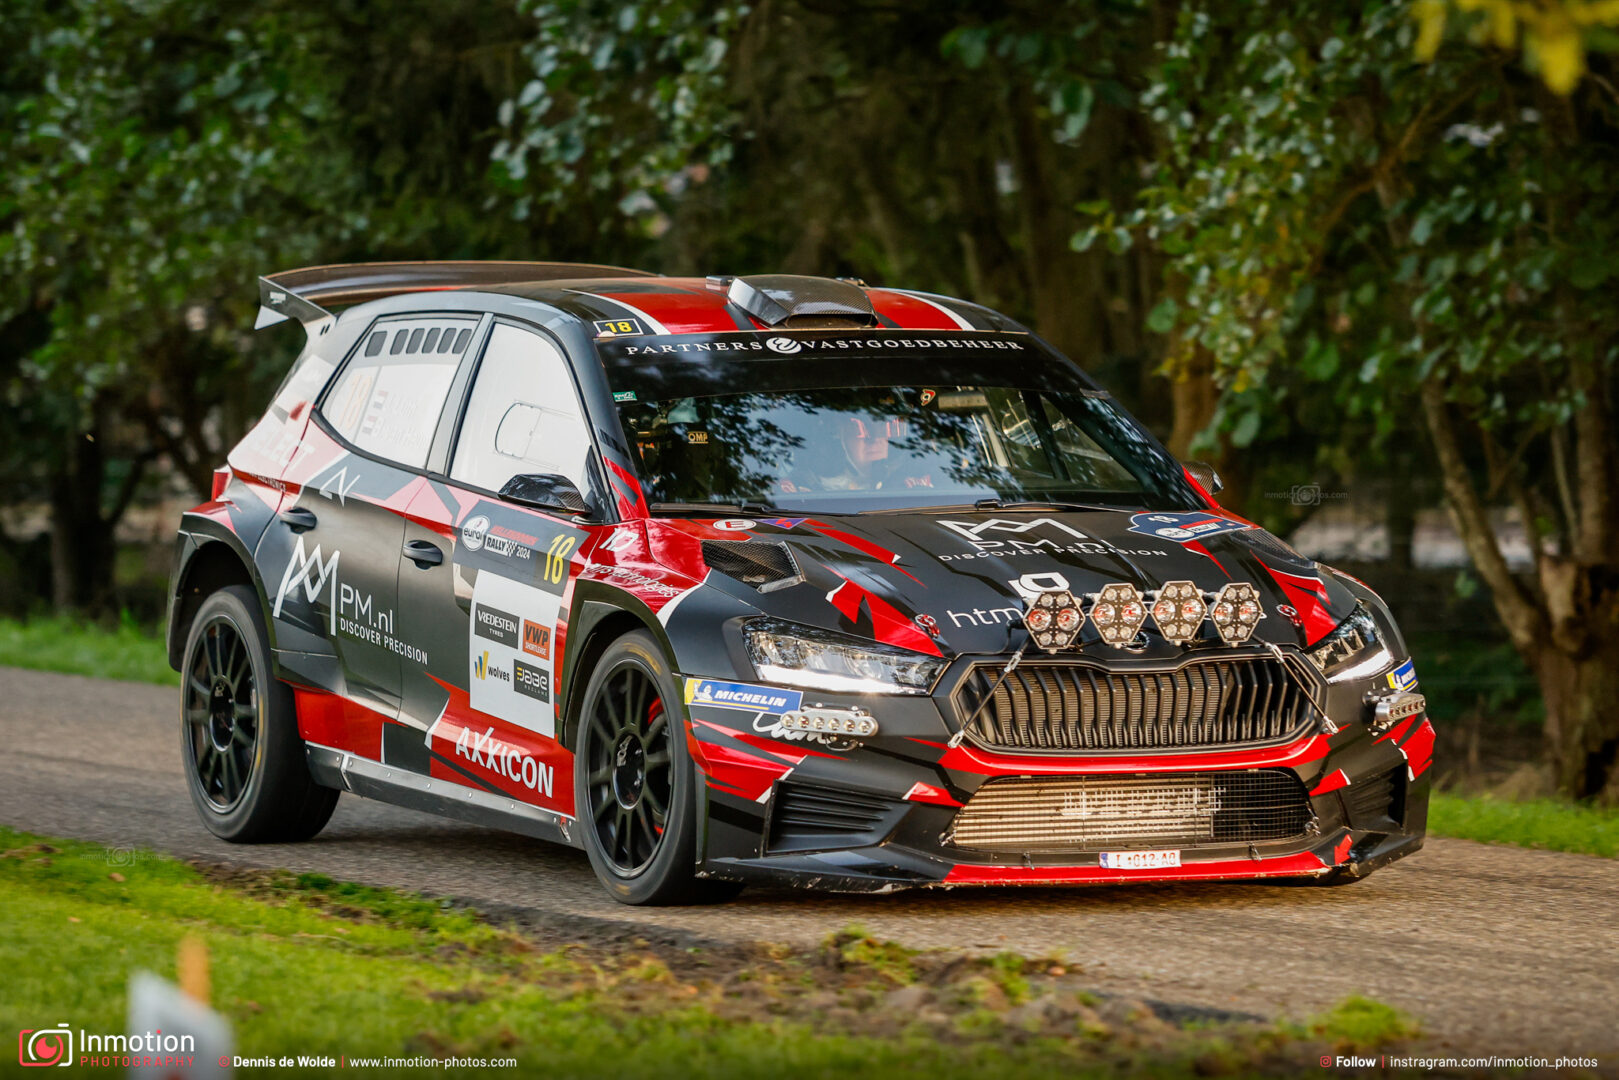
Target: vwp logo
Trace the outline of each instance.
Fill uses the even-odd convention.
[[[21,1030],[19,1036],[19,1063],[25,1067],[69,1066],[72,1062],[73,1033],[66,1022],[53,1028]]]

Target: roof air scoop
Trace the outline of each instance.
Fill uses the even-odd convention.
[[[849,282],[822,277],[789,275],[759,275],[734,278],[727,288],[728,299],[744,311],[771,327],[802,329],[866,328],[878,325],[877,316],[864,289]]]

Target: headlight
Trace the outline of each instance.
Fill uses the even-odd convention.
[[[1377,675],[1393,664],[1393,657],[1380,640],[1374,618],[1364,605],[1358,604],[1354,612],[1306,654],[1310,660],[1322,673],[1330,684]]]
[[[793,686],[859,693],[927,694],[945,665],[945,660],[857,639],[812,627],[770,619],[754,619],[745,624],[743,631],[750,658],[761,681]]]

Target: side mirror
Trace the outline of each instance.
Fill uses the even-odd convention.
[[[535,509],[571,515],[586,515],[592,511],[573,481],[559,474],[519,474],[508,480],[500,490],[499,496],[502,500]]]
[[[1212,465],[1205,462],[1194,461],[1186,464],[1186,469],[1210,495],[1218,494],[1223,488],[1223,483],[1218,473]]]

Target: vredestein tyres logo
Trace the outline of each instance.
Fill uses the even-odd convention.
[[[551,542],[548,548],[544,572],[545,580],[553,584],[561,584],[566,577],[569,555],[576,542],[574,537],[559,533]]]

